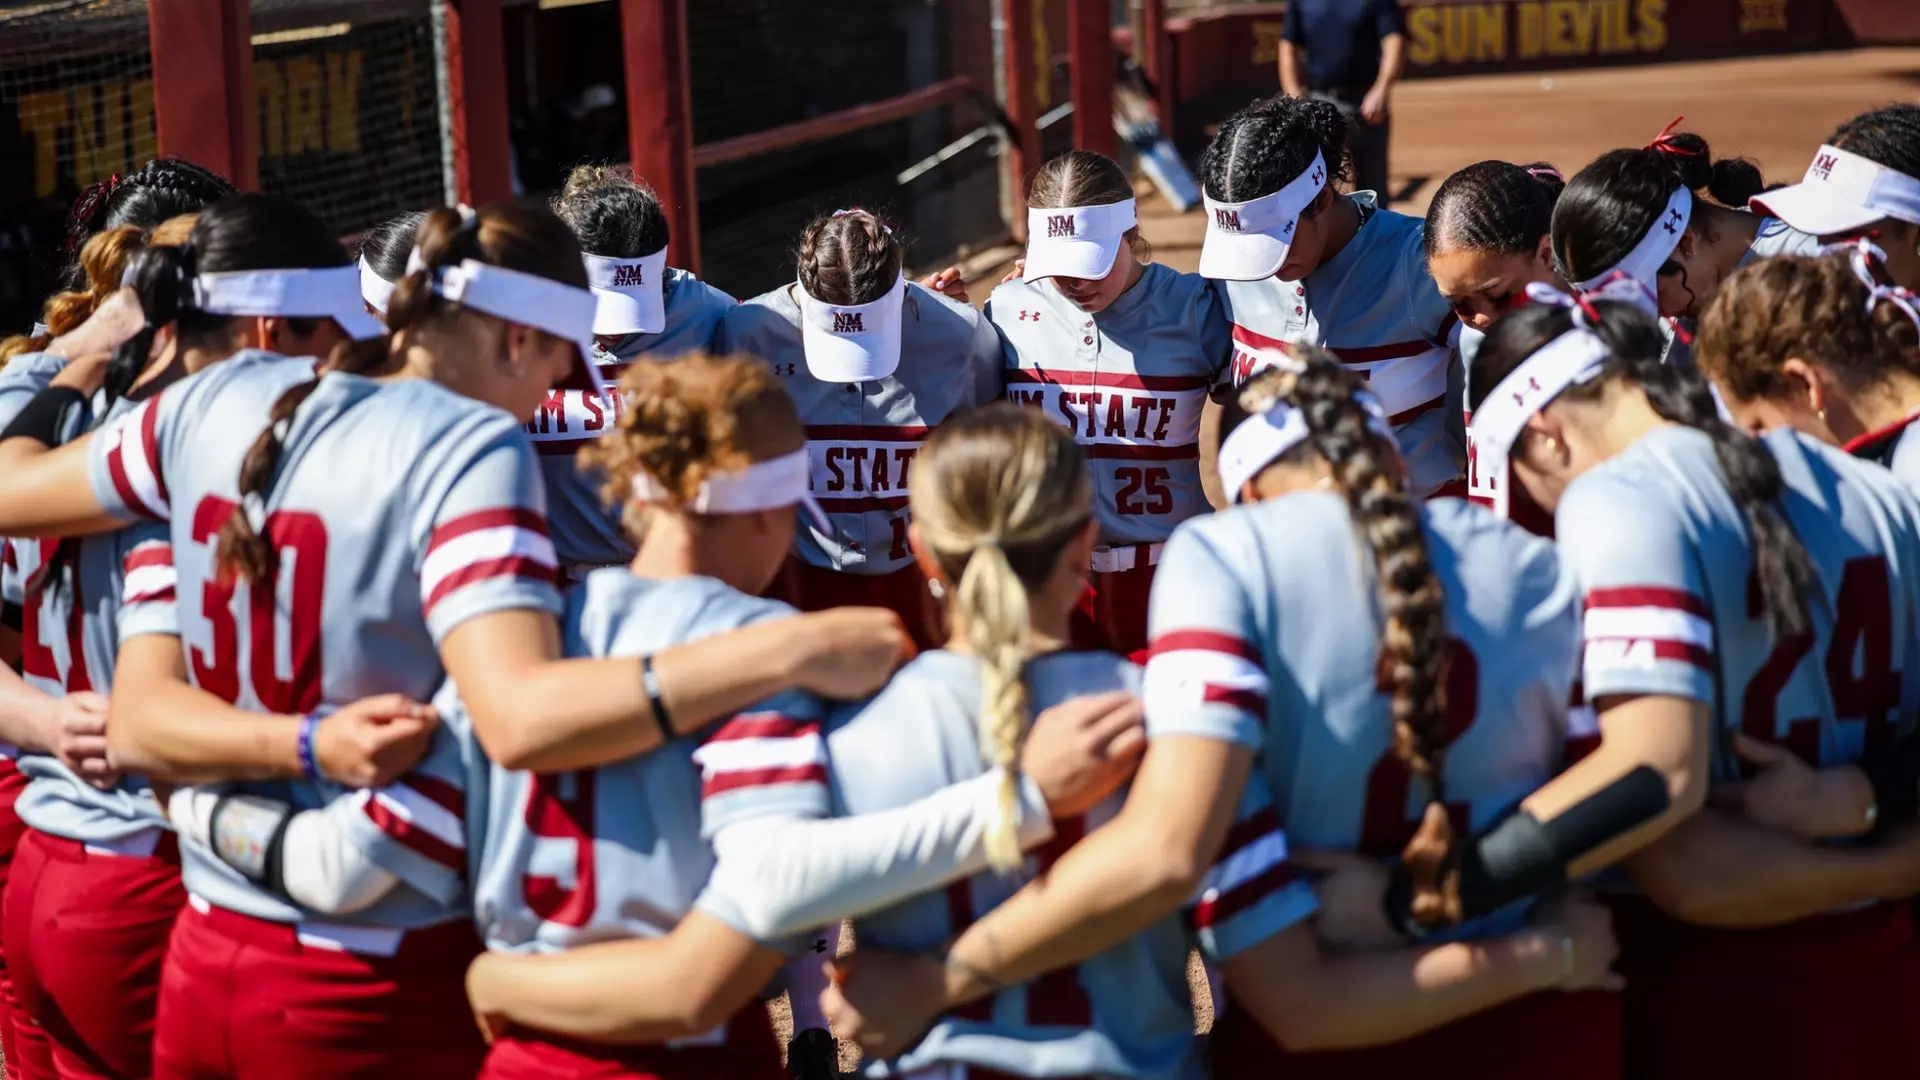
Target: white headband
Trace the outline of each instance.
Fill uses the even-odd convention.
[[[1129,198],[1116,203],[1075,207],[1037,208],[1028,209],[1028,240],[1022,281],[1032,281],[1059,276],[1089,280],[1103,279],[1112,271],[1126,233],[1138,224],[1136,200]]]
[[[824,533],[831,533],[830,522],[810,493],[810,457],[805,447],[791,453],[752,464],[737,472],[715,472],[702,482],[693,500],[684,506],[687,511],[703,514],[728,514],[801,507],[815,527]],[[633,497],[641,503],[669,501],[672,494],[650,474],[639,472],[632,481]]]
[[[584,256],[590,289],[598,299],[598,309],[593,329],[596,334],[621,335],[638,333],[657,334],[665,330],[664,283],[668,251],[664,247],[653,254],[632,258],[617,258],[588,254]]]
[[[1851,269],[1870,292],[1864,309],[1870,314],[1882,301],[1890,303],[1901,310],[1920,331],[1920,296],[1904,287],[1882,284],[1873,269],[1873,262],[1877,260],[1884,265],[1886,258],[1885,252],[1864,237],[1849,243],[1830,245],[1822,249],[1823,253],[1849,252]]]
[[[318,268],[257,270],[198,274],[193,281],[193,307],[206,313],[237,316],[272,316],[333,319],[351,337],[362,340],[380,336],[385,328],[366,312],[360,292],[358,270],[352,266]]]
[[[1678,245],[1689,223],[1693,206],[1693,194],[1682,185],[1672,193],[1663,211],[1631,251],[1616,264],[1581,281],[1571,283],[1582,292],[1587,291],[1602,283],[1616,271],[1622,271],[1651,290],[1655,289],[1659,268],[1666,263]]]
[[[579,353],[579,363],[566,387],[602,394],[607,391],[594,360],[593,322],[598,308],[594,295],[587,290],[542,277],[469,259],[455,265],[439,267],[431,282],[433,291],[446,299],[518,324],[533,327],[575,343]]]
[[[1223,488],[1231,504],[1239,504],[1245,486],[1264,469],[1306,439],[1310,433],[1303,411],[1282,401],[1263,413],[1248,417],[1223,440],[1218,457],[1217,468]],[[1355,394],[1355,401],[1368,413],[1368,428],[1388,439],[1393,438],[1383,406],[1376,396],[1365,390]]]
[[[387,281],[376,272],[362,255],[358,263],[359,285],[360,293],[364,301],[384,317],[390,305],[391,297],[396,287],[395,283]]]
[[[1578,289],[1571,295],[1544,283],[1532,282],[1526,286],[1525,294],[1533,302],[1573,310],[1576,325],[1590,328],[1590,323],[1582,303],[1603,300],[1626,303],[1658,318],[1657,300],[1651,288],[1622,271],[1616,270],[1605,276],[1591,288]]]
[[[1243,202],[1219,202],[1203,194],[1207,219],[1199,270],[1203,277],[1225,280],[1260,280],[1273,276],[1283,265],[1290,250],[1299,217],[1327,185],[1328,177],[1324,158],[1317,150],[1314,159],[1302,173],[1276,192]]]
[[[1491,488],[1496,513],[1508,517],[1510,481],[1509,457],[1528,420],[1570,386],[1591,381],[1600,374],[1611,354],[1605,342],[1591,330],[1579,324],[1532,354],[1497,385],[1471,417],[1470,425],[1476,449],[1476,467]]]

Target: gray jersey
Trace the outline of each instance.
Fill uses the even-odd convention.
[[[1361,228],[1341,250],[1298,283],[1276,279],[1215,282],[1235,339],[1233,375],[1237,386],[1295,343],[1325,347],[1365,380],[1389,414],[1416,493],[1424,496],[1465,477],[1465,450],[1463,425],[1444,406],[1458,358],[1448,344],[1457,318],[1426,271],[1423,219],[1375,208],[1372,194],[1350,195],[1362,212]]]
[[[545,528],[543,489],[536,458],[520,425],[499,410],[422,379],[381,383],[350,374],[323,375],[286,430],[277,481],[260,512],[278,555],[278,585],[271,593],[226,580],[213,567],[215,539],[236,505],[239,467],[283,391],[314,378],[312,362],[246,351],[170,387],[99,430],[89,446],[89,473],[95,495],[115,516],[168,522],[178,578],[178,620],[194,684],[242,708],[304,714],[386,692],[429,701],[445,679],[438,644],[470,618],[507,610],[559,611],[555,559]],[[188,891],[214,904],[280,923],[301,919],[301,910],[256,888],[208,852],[189,845],[183,854]],[[445,861],[447,839],[415,826],[395,808],[371,799],[352,804],[392,842],[368,853],[404,880],[414,869],[411,859],[387,857],[402,848],[429,849]],[[346,921],[372,927],[405,927],[443,921],[458,912],[429,889],[399,889]],[[246,785],[305,809],[329,804],[344,790],[331,782]]]
[[[636,551],[622,524],[620,506],[609,507],[602,494],[604,476],[577,468],[576,455],[580,447],[618,424],[624,401],[614,394],[611,400],[579,390],[553,390],[527,430],[541,456],[540,467],[546,482],[550,532],[557,556],[570,569],[627,563]],[[682,270],[668,268],[664,285],[665,328],[658,334],[630,334],[594,356],[610,387],[630,363],[643,359],[666,360],[711,348],[719,325],[736,302],[733,297]]]
[[[174,571],[169,533],[162,524],[141,524],[119,532],[77,539],[7,541],[21,582],[33,585],[24,597],[22,628],[22,674],[29,683],[52,697],[83,690],[109,694],[119,641],[143,634],[177,635]],[[22,819],[42,832],[87,844],[110,844],[169,826],[146,778],[128,773],[105,792],[80,779],[53,755],[23,754],[18,767],[31,781],[15,806]],[[123,399],[116,403],[108,419],[131,410],[133,404]]]
[[[721,828],[762,816],[819,817],[827,808],[821,703],[806,693],[790,691],[645,755],[593,769],[540,776],[491,766],[469,786],[485,804],[470,817],[471,847],[476,852],[475,915],[489,948],[506,951],[554,951],[596,941],[665,935],[691,909],[715,864],[708,840]],[[567,656],[636,657],[794,612],[782,603],[747,596],[709,577],[647,581],[617,568],[596,571],[569,593],[564,629]],[[456,729],[466,726],[455,688],[449,687],[438,702]]]
[[[1232,345],[1227,322],[1206,279],[1148,263],[1137,283],[1104,311],[1090,316],[1061,295],[1049,282],[1010,281],[996,288],[985,310],[1006,339],[1007,397],[1016,403],[1036,407],[1071,430],[1090,458],[1095,480],[1095,511],[1104,545],[1162,542],[1180,522],[1210,509],[1200,482],[1199,439],[1201,411],[1209,395],[1226,385]]]
[[[65,361],[59,357],[43,353],[27,353],[13,356],[0,371],[0,429],[9,424],[41,390],[46,388],[65,366]]]
[[[865,1076],[895,1077],[940,1064],[971,1065],[1021,1076],[1199,1077],[1205,1075],[1193,1044],[1193,1013],[1185,974],[1193,928],[1212,959],[1230,957],[1312,909],[1312,892],[1283,872],[1285,839],[1278,829],[1264,783],[1255,779],[1242,800],[1231,835],[1206,884],[1186,910],[1078,965],[1042,977],[942,1017],[912,1050],[892,1061],[868,1064]],[[826,738],[836,812],[855,815],[894,809],[985,772],[978,732],[980,677],[976,659],[944,650],[925,653],[907,666],[872,700],[834,710]],[[1055,821],[1055,839],[1033,856],[1026,872],[1003,876],[988,871],[856,921],[856,935],[861,944],[916,953],[935,949],[1012,895],[1083,835],[1115,815],[1124,797],[1116,795],[1081,819]],[[1119,656],[1100,652],[1066,652],[1036,658],[1025,675],[1033,712],[1081,695],[1139,688],[1139,669]]]
[[[1920,420],[1920,412],[1916,412],[1885,428],[1864,434],[1846,444],[1845,449],[1856,457],[1877,463],[1888,469],[1911,489],[1920,492],[1920,439],[1909,435],[1916,420]]]
[[[910,283],[903,304],[900,367],[885,379],[853,384],[829,382],[813,376],[806,363],[801,331],[801,312],[790,284],[749,300],[729,312],[718,338],[722,351],[761,357],[780,375],[806,426],[813,494],[833,524],[835,535],[825,535],[803,518],[796,531],[795,553],[809,564],[851,573],[885,575],[912,563],[906,540],[909,519],[907,483],[913,459],[931,429],[955,413],[997,399],[1002,392],[1000,339],[991,323],[972,308]]]
[[[1819,593],[1809,599],[1812,635],[1774,641],[1752,581],[1753,561],[1746,520],[1727,492],[1708,437],[1697,430],[1663,426],[1577,479],[1564,493],[1554,517],[1561,555],[1585,592],[1583,685],[1590,701],[1609,695],[1656,694],[1689,698],[1708,705],[1722,734],[1715,746],[1716,777],[1727,779],[1740,775],[1726,735],[1734,731],[1792,748],[1808,761],[1826,765],[1856,760],[1866,746],[1882,745],[1910,726],[1920,692],[1920,500],[1890,473],[1787,429],[1762,437],[1778,461],[1788,490],[1779,505],[1813,561]]]
[[[1412,834],[1425,807],[1425,793],[1396,755],[1389,699],[1376,688],[1382,625],[1373,560],[1361,552],[1344,499],[1331,493],[1307,492],[1235,509],[1189,523],[1169,543],[1156,577],[1151,610],[1153,654],[1148,666],[1146,701],[1150,734],[1198,734],[1257,747],[1288,840],[1302,846],[1395,857]],[[1444,795],[1462,836],[1484,828],[1558,773],[1571,740],[1590,733],[1591,719],[1568,720],[1579,645],[1579,596],[1549,544],[1465,501],[1437,500],[1420,509],[1432,563],[1443,591],[1450,653]],[[1514,910],[1460,931],[1479,936],[1509,926],[1521,913]]]

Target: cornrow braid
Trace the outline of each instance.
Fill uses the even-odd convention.
[[[847,306],[871,303],[886,295],[898,280],[904,263],[904,249],[895,231],[873,211],[860,209],[818,216],[805,229],[796,258],[799,280],[809,295],[824,303]]]
[[[1858,155],[1911,177],[1920,178],[1920,105],[1902,102],[1887,105],[1861,114],[1843,123],[1827,141],[1835,147]]]
[[[1306,348],[1294,352],[1300,370],[1270,369],[1249,382],[1240,395],[1239,406],[1249,412],[1262,412],[1281,399],[1302,411],[1309,437],[1289,455],[1310,452],[1327,462],[1335,486],[1346,501],[1357,538],[1373,564],[1383,624],[1376,669],[1381,690],[1389,695],[1396,755],[1425,787],[1428,803],[1420,825],[1402,853],[1414,889],[1413,914],[1425,926],[1457,923],[1461,910],[1456,876],[1446,872],[1455,832],[1445,806],[1445,760],[1450,734],[1446,723],[1450,650],[1444,610],[1445,596],[1434,567],[1418,507],[1406,491],[1398,449],[1356,397],[1359,386],[1339,363],[1320,349]]]

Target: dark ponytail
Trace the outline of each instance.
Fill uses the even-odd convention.
[[[1424,250],[1428,259],[1443,251],[1462,249],[1489,253],[1532,256],[1537,250],[1541,238],[1550,234],[1554,208],[1566,180],[1549,164],[1518,165],[1490,159],[1466,167],[1449,176],[1435,192],[1425,219]]]
[[[493,204],[468,216],[446,207],[424,214],[415,241],[425,266],[398,279],[387,312],[388,334],[361,341],[345,341],[336,346],[325,364],[327,371],[370,375],[390,366],[406,335],[445,317],[459,307],[432,292],[432,280],[441,268],[473,260],[538,275],[585,289],[585,270],[578,242],[565,224],[548,210],[526,203]],[[248,505],[265,508],[279,469],[285,439],[300,407],[317,387],[317,379],[299,383],[285,391],[271,408],[267,424],[244,456],[237,485],[242,500],[219,531],[215,567],[249,582],[267,581],[274,571],[277,555],[270,539],[258,533],[248,512]]]
[[[1611,355],[1600,378],[1565,389],[1557,400],[1597,401],[1607,383],[1616,380],[1641,388],[1653,410],[1663,419],[1707,433],[1728,492],[1747,520],[1756,580],[1763,599],[1769,628],[1776,640],[1811,630],[1808,600],[1817,578],[1805,547],[1777,505],[1786,489],[1779,465],[1764,443],[1720,418],[1706,381],[1693,369],[1661,363],[1662,339],[1653,318],[1631,305],[1604,301],[1594,304],[1601,317],[1594,330],[1607,343]],[[1497,321],[1476,357],[1469,381],[1470,408],[1477,410],[1491,389],[1541,347],[1574,327],[1570,309],[1537,305],[1508,314]]]
[[[426,215],[419,211],[405,211],[373,226],[362,236],[358,254],[380,278],[390,283],[398,282],[405,274],[407,263],[420,225]]]
[[[1745,210],[1748,200],[1763,191],[1766,185],[1758,167],[1743,159],[1714,159],[1705,139],[1690,133],[1663,135],[1649,148],[1613,150],[1601,155],[1569,181],[1553,215],[1553,250],[1563,276],[1570,280],[1585,280],[1612,266],[1625,257],[1657,222],[1675,186],[1683,186],[1724,206]],[[1698,232],[1698,211],[1690,229]]]
[[[1222,437],[1250,415],[1266,412],[1281,400],[1302,410],[1309,438],[1279,460],[1295,464],[1315,455],[1329,465],[1335,485],[1346,501],[1356,535],[1372,558],[1384,622],[1377,663],[1379,687],[1390,696],[1396,754],[1425,788],[1428,804],[1420,825],[1402,853],[1413,888],[1413,914],[1424,925],[1454,924],[1460,917],[1458,890],[1442,888],[1454,834],[1443,796],[1445,759],[1450,735],[1446,722],[1450,652],[1442,591],[1417,505],[1405,489],[1402,465],[1392,438],[1375,429],[1375,421],[1356,397],[1359,386],[1340,363],[1318,349],[1306,348],[1293,354],[1304,366],[1300,371],[1272,368],[1253,378],[1222,415]]]
[[[1327,188],[1350,178],[1347,149],[1348,121],[1332,102],[1298,99],[1282,95],[1255,102],[1228,118],[1202,156],[1200,166],[1206,195],[1221,202],[1243,202],[1276,192],[1306,171],[1319,151],[1328,171]]]

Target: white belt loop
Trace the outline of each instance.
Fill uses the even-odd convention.
[[[87,854],[129,857],[152,857],[164,833],[158,826],[143,829],[131,835],[117,839],[84,844],[84,848]]]
[[[401,944],[407,933],[405,929],[327,923],[315,921],[302,921],[294,925],[298,942],[306,946],[363,955],[390,957],[397,955]]]
[[[1118,573],[1132,570],[1139,566],[1141,553],[1145,552],[1147,566],[1158,566],[1165,543],[1156,543],[1127,545],[1116,547],[1097,547],[1091,552],[1090,571],[1094,573]]]
[[[968,1072],[966,1065],[954,1063],[940,1063],[916,1069],[902,1075],[901,1080],[967,1080]]]

